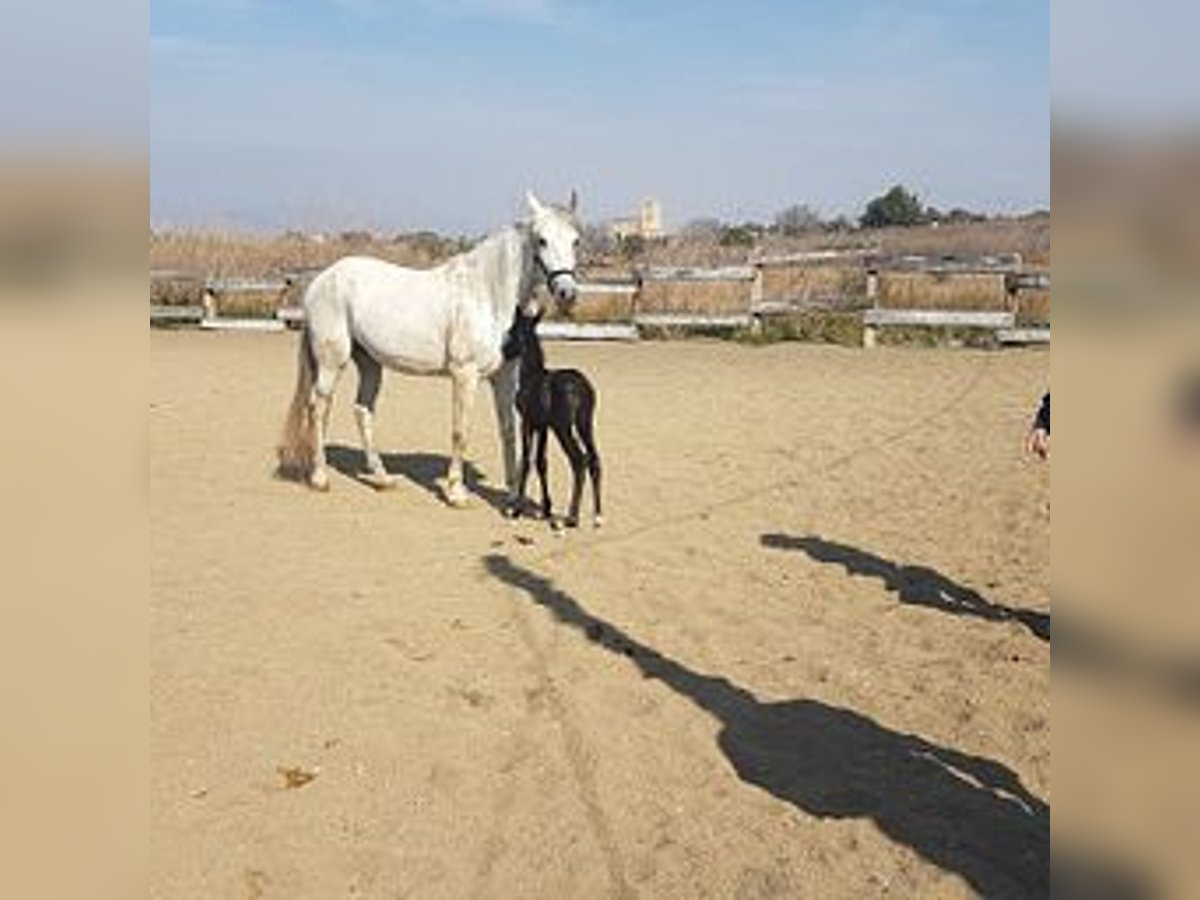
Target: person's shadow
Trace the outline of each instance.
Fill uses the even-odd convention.
[[[417,452],[413,453],[382,453],[381,458],[388,475],[397,475],[422,488],[441,501],[445,498],[440,482],[446,476],[449,460],[445,455]],[[326,446],[326,456],[328,464],[341,474],[368,486],[372,486],[363,477],[365,470],[365,459],[361,449],[334,443]],[[507,500],[506,492],[483,482],[479,471],[469,460],[464,460],[463,469],[464,481],[469,492],[481,498],[492,507],[501,511],[505,508]]]
[[[699,673],[624,634],[620,629],[589,614],[579,602],[544,578],[498,554],[486,556],[484,566],[496,578],[525,592],[532,600],[603,648],[630,658],[645,677],[657,679],[722,723],[717,743],[741,779],[817,818],[869,818],[892,840],[909,847],[945,871],[958,874],[978,893],[987,897],[1035,897],[1049,894],[1049,806],[1023,786],[1017,775],[999,762],[941,746],[918,736],[893,731],[856,712],[808,698],[768,703],[725,678]]]
[[[991,602],[973,589],[957,583],[935,570],[924,566],[902,565],[858,548],[814,536],[797,536],[775,533],[761,535],[760,541],[763,546],[774,549],[802,551],[817,561],[841,565],[850,573],[881,579],[887,591],[896,593],[900,602],[924,606],[952,614],[972,616],[992,621],[1018,621],[1041,640],[1050,641],[1051,616],[1047,613]]]

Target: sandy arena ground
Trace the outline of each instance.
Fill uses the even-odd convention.
[[[1049,469],[1021,457],[1022,434],[1050,375],[1048,353],[736,345],[714,342],[547,346],[551,364],[584,367],[600,389],[597,436],[605,467],[606,527],[555,537],[541,521],[507,522],[480,494],[465,512],[444,507],[436,492],[449,440],[449,382],[388,376],[376,434],[400,485],[381,494],[338,472],[324,496],[272,478],[273,448],[294,381],[295,336],[156,332],[151,335],[153,895],[163,898],[678,898],[1035,896],[1046,893],[1049,821]],[[482,494],[491,496],[502,480],[489,393],[482,394],[471,434]],[[335,406],[331,458],[347,473],[359,465],[349,370]],[[565,459],[553,449],[556,505],[565,503]]]

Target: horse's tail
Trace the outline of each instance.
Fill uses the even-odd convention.
[[[298,347],[297,378],[295,390],[284,424],[282,439],[277,449],[278,459],[277,473],[280,477],[301,480],[307,477],[312,467],[317,448],[316,424],[310,409],[310,401],[316,373],[316,366],[310,343],[308,330],[306,325],[301,331]]]

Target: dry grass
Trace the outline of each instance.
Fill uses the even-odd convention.
[[[204,279],[192,278],[152,278],[150,284],[150,302],[155,305],[178,306],[199,305],[203,302],[204,288]]]
[[[756,247],[722,247],[715,238],[673,236],[650,244],[642,262],[649,265],[710,266],[743,263],[757,256],[773,256],[827,249],[877,249],[885,256],[922,255],[938,258],[945,257],[972,258],[986,255],[1020,253],[1026,265],[1044,268],[1050,265],[1050,220],[1047,215],[1023,218],[999,219],[984,222],[947,225],[809,234],[791,237],[768,233]]]
[[[1050,323],[1050,290],[1023,290],[1017,293],[1016,315],[1018,324],[1024,325],[1045,324]]]
[[[903,228],[814,234],[791,237],[769,234],[756,247],[724,247],[714,238],[675,235],[649,244],[645,254],[633,261],[617,256],[592,256],[581,261],[588,279],[629,277],[634,264],[708,266],[743,263],[757,256],[783,255],[821,249],[878,248],[883,254],[973,257],[989,254],[1020,253],[1028,266],[1048,267],[1050,259],[1050,225],[1048,216],[929,227]],[[297,234],[262,236],[222,232],[169,232],[150,235],[150,269],[187,271],[205,277],[260,277],[324,267],[342,256],[362,253],[417,268],[437,264],[462,247],[461,241],[424,233],[386,238],[355,232],[320,240]]]
[[[867,288],[867,273],[861,266],[803,265],[791,266],[770,266],[764,268],[762,289],[764,300],[787,300],[799,302],[828,302],[834,305],[845,305],[865,301]]]
[[[649,282],[643,285],[638,298],[638,310],[642,312],[706,314],[712,315],[744,313],[750,304],[751,282],[720,281],[716,282]]]
[[[614,291],[602,293],[589,292],[580,296],[575,305],[571,315],[574,320],[584,322],[596,322],[631,321],[636,305],[636,295],[632,293]]]
[[[1048,216],[1027,219],[1008,219],[933,227],[883,229],[875,233],[884,253],[899,255],[910,254],[932,256],[978,257],[985,255],[1019,253],[1027,266],[1050,267],[1050,220]]]
[[[295,288],[277,292],[261,291],[235,291],[222,294],[215,299],[215,310],[217,316],[236,318],[271,318],[279,308],[286,305],[294,305]]]
[[[194,278],[156,278],[151,285],[152,303],[197,304],[202,300],[204,278],[272,278],[299,274],[299,279],[285,293],[259,292],[230,293],[217,298],[218,315],[270,315],[281,304],[295,302],[308,274],[346,255],[366,254],[418,269],[435,265],[464,247],[461,241],[424,233],[387,239],[357,232],[321,239],[295,234],[263,236],[215,232],[152,233],[149,258],[151,270],[189,273]],[[786,237],[767,234],[756,247],[722,247],[715,238],[675,236],[649,243],[645,253],[635,259],[594,254],[581,259],[581,274],[586,282],[632,280],[635,268],[646,266],[711,266],[741,264],[758,258],[825,249],[871,248],[886,256],[923,255],[940,260],[1019,252],[1026,266],[1043,268],[1049,264],[1049,217],[1032,217],[937,227],[899,228]],[[749,282],[650,282],[637,297],[617,292],[584,295],[574,315],[582,321],[629,320],[635,308],[643,311],[718,314],[744,312],[750,301],[752,288]],[[945,274],[884,271],[879,278],[879,303],[892,308],[1008,309],[1002,275]],[[866,271],[853,261],[845,266],[819,265],[768,266],[763,272],[762,297],[767,300],[785,300],[845,307],[866,301]],[[1029,322],[1049,321],[1049,298],[1046,292],[1023,291],[1017,298],[1018,319]]]
[[[1008,297],[1003,274],[968,273],[947,274],[918,272],[885,272],[878,274],[878,300],[881,307],[899,309],[1007,310]]]
[[[455,240],[444,240],[431,235],[416,235],[390,239],[374,237],[363,233],[352,233],[320,240],[301,235],[260,236],[219,232],[152,233],[150,240],[150,269],[192,273],[202,278],[241,277],[267,277],[322,268],[344,256],[360,254],[373,256],[407,266],[424,267],[434,265],[460,249]]]

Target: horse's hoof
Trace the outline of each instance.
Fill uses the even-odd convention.
[[[603,516],[599,515],[596,515],[593,520],[593,526],[598,529],[602,527],[603,523]]]
[[[503,508],[502,514],[505,518],[514,520],[520,518],[522,514],[520,507],[516,505],[508,505]]]
[[[559,533],[563,532],[563,523],[561,520],[551,517],[550,520],[550,526],[553,531]]]
[[[316,472],[309,476],[308,484],[314,490],[320,492],[327,492],[330,488],[330,482],[327,474],[323,472]]]
[[[568,528],[577,528],[579,523],[578,518],[574,516],[568,516],[565,521],[565,526]]]
[[[458,509],[462,509],[468,507],[468,493],[461,487],[452,487],[447,491],[446,500],[449,506]]]

